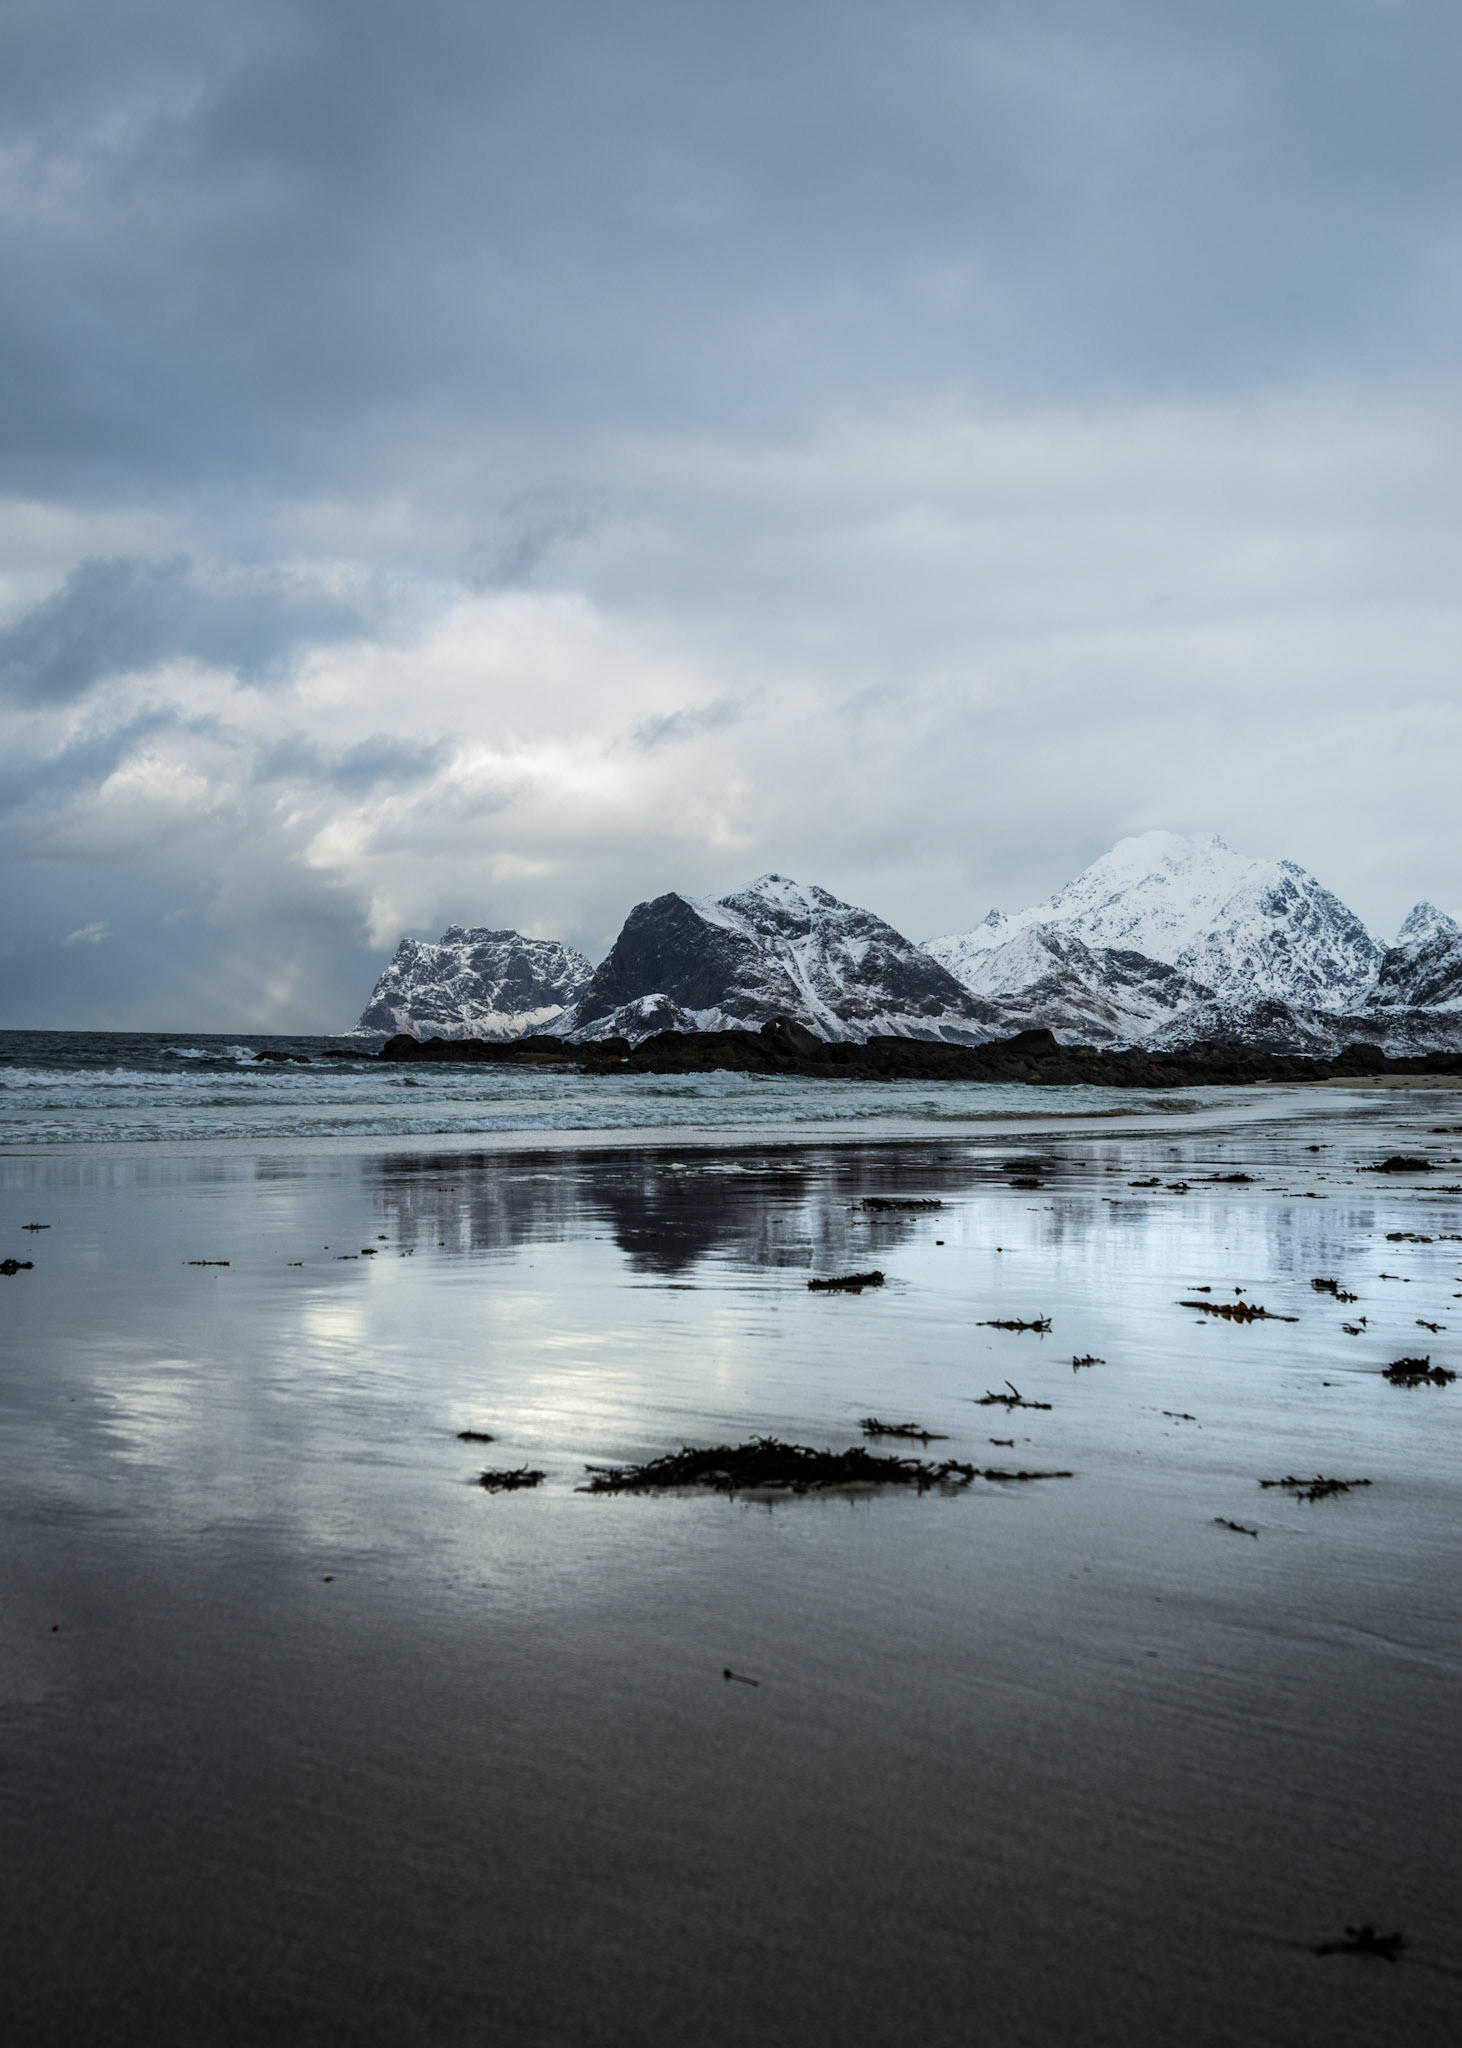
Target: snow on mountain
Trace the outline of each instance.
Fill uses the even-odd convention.
[[[972,992],[996,1004],[1009,1031],[1044,1025],[1067,1039],[1097,1044],[1128,1044],[1213,996],[1213,991],[1165,963],[1128,949],[1088,946],[1081,938],[1047,924],[1021,927],[1007,943],[965,955],[963,980]]]
[[[1400,1007],[1422,1007],[1452,1012],[1462,1011],[1462,925],[1424,901],[1415,906],[1402,925],[1394,945],[1385,951],[1368,1006],[1388,1013]]]
[[[1001,1034],[999,1009],[981,1001],[911,941],[866,910],[842,902],[825,890],[770,873],[739,892],[707,900],[672,892],[634,907],[611,951],[561,1029],[583,1039],[622,1034],[635,1040],[663,1028],[756,1028],[775,1016],[791,1017],[827,1039],[860,1039],[879,1033],[976,1043]]]
[[[1263,1000],[1334,1010],[1360,1005],[1376,976],[1383,953],[1356,915],[1294,862],[1256,859],[1234,853],[1216,836],[1152,832],[1123,840],[1044,903],[1006,917],[995,911],[975,930],[929,941],[925,949],[973,990],[989,994],[997,982],[1013,989],[1018,954],[1005,966],[994,958],[1036,927],[1081,939],[1087,946],[1138,954],[1173,968],[1220,999],[1248,1002]]]
[[[555,941],[530,939],[514,931],[450,926],[435,943],[403,938],[375,987],[355,1030],[362,1033],[408,1033],[456,1038],[513,1038],[551,1028],[588,984],[595,971],[587,958]]]
[[[1462,1051],[1462,1017],[1454,1010],[1411,1006],[1342,1012],[1281,1003],[1271,998],[1246,1003],[1213,1001],[1192,1006],[1168,1023],[1149,1032],[1141,1042],[1153,1051],[1178,1050],[1202,1043],[1235,1043],[1275,1053],[1333,1057],[1355,1043],[1373,1044],[1394,1057]]]

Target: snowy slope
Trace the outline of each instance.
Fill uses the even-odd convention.
[[[514,931],[451,926],[435,944],[404,937],[376,985],[355,1030],[366,1033],[407,1031],[419,1036],[510,1038],[553,1028],[565,1009],[589,983],[594,971],[587,958],[555,941],[529,939]]]
[[[789,1016],[828,1039],[862,1039],[878,1033],[977,1042],[1000,1034],[1000,1011],[974,996],[928,955],[872,913],[841,901],[825,890],[770,873],[744,889],[712,900],[671,893],[636,906],[563,1029],[586,1039],[622,1034],[636,1040],[660,1028],[756,1028],[774,1016]]]
[[[1021,954],[1008,954],[1008,965],[994,959],[1037,928],[1082,940],[1087,946],[1139,954],[1175,969],[1221,1000],[1248,1003],[1259,999],[1336,1011],[1361,1006],[1375,978],[1383,953],[1355,914],[1294,862],[1256,859],[1234,853],[1216,836],[1154,832],[1123,840],[1045,903],[1006,917],[994,912],[974,930],[929,941],[925,949],[973,990],[989,994],[997,983],[1014,989]]]
[[[966,956],[964,980],[974,993],[996,1004],[1010,1031],[1044,1024],[1067,1041],[1128,1045],[1213,997],[1213,991],[1163,962],[1129,949],[1090,946],[1073,934],[1048,925],[1024,925],[1006,943]]]

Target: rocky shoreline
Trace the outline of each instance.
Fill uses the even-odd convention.
[[[542,1033],[510,1041],[413,1037],[402,1032],[388,1040],[377,1056],[381,1061],[575,1067],[581,1073],[698,1073],[727,1070],[823,1079],[964,1081],[1169,1089],[1269,1082],[1342,1081],[1462,1073],[1462,1054],[1440,1052],[1394,1059],[1370,1044],[1354,1043],[1332,1058],[1276,1054],[1240,1044],[1210,1042],[1171,1052],[1061,1044],[1048,1029],[1033,1029],[975,1046],[889,1036],[870,1036],[864,1043],[825,1041],[794,1021],[778,1017],[756,1031],[660,1032],[633,1045],[623,1036],[582,1043]]]

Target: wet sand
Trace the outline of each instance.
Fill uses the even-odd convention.
[[[1462,1368],[1462,1097],[1263,1092],[1226,1114],[863,1141],[483,1146],[92,1147],[0,1161],[0,1252],[35,1264],[1,1280],[3,1929],[0,2023],[25,2043],[319,2043],[1354,2043],[1451,2041],[1462,1987],[1458,1897],[1462,1385],[1397,1389],[1380,1372],[1400,1355]],[[590,1497],[584,1469],[759,1435],[846,1449],[867,1414],[922,1423],[959,1460],[1072,1470],[1072,1480],[876,1498]],[[1363,1921],[1407,1936],[1401,1961],[1311,1952]],[[1259,1481],[1318,1472],[1373,1484],[1313,1503]],[[1178,1304],[1236,1292],[1280,1319],[1238,1325]],[[807,1279],[878,1266],[887,1285],[855,1296],[809,1292]],[[526,1463],[548,1475],[534,1491],[486,1494],[477,1473]],[[1362,1172],[1394,1152],[1434,1159],[1428,1173]],[[939,1210],[863,1210],[866,1198],[939,1200]],[[1040,1409],[979,1405],[1012,1385]],[[1049,1336],[984,1326],[1043,1316]]]

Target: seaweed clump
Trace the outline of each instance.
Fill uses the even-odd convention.
[[[1179,1305],[1227,1320],[1243,1324],[1258,1320],[1280,1320],[1293,1323],[1299,1321],[1298,1317],[1284,1315],[1269,1311],[1265,1307],[1242,1300],[1214,1302],[1195,1300],[1182,1300]]]
[[[868,1272],[820,1279],[811,1279],[806,1283],[809,1291],[836,1291],[858,1293],[866,1288],[881,1287],[885,1284],[885,1277],[881,1270],[873,1270]]]
[[[1388,1962],[1395,1962],[1406,1946],[1405,1936],[1400,1931],[1378,1936],[1373,1924],[1366,1923],[1359,1926],[1346,1926],[1344,1938],[1330,1941],[1316,1946],[1312,1953],[1318,1956],[1337,1954],[1361,1954],[1379,1958]]]
[[[729,1493],[749,1491],[789,1491],[797,1494],[856,1486],[911,1486],[918,1490],[967,1486],[977,1475],[975,1466],[948,1459],[937,1464],[913,1458],[875,1453],[860,1445],[838,1452],[785,1443],[774,1437],[759,1437],[739,1446],[687,1447],[637,1465],[586,1468],[591,1475],[584,1491],[592,1493],[656,1492],[693,1488]]]
[[[521,1490],[538,1486],[546,1476],[545,1471],[523,1467],[504,1470],[487,1470],[481,1473],[478,1483],[482,1488],[491,1492],[499,1492]]]
[[[1031,1320],[1009,1319],[990,1319],[977,1323],[977,1327],[990,1327],[1008,1331],[1020,1332],[1025,1331],[1045,1334],[1051,1331],[1051,1318],[1047,1316],[1040,1316]]]
[[[1356,1487],[1369,1487],[1372,1483],[1369,1478],[1360,1478],[1347,1481],[1321,1475],[1306,1479],[1290,1475],[1280,1479],[1259,1481],[1262,1489],[1280,1488],[1288,1491],[1298,1500],[1313,1501],[1345,1493]]]
[[[1411,1387],[1423,1385],[1443,1386],[1457,1379],[1457,1373],[1439,1366],[1432,1367],[1429,1355],[1417,1358],[1403,1358],[1394,1362],[1383,1370],[1382,1377],[1393,1385]]]
[[[931,1432],[912,1422],[890,1423],[871,1416],[862,1418],[859,1425],[865,1436],[873,1438],[889,1438],[918,1441],[925,1443],[948,1440],[947,1434]]]

